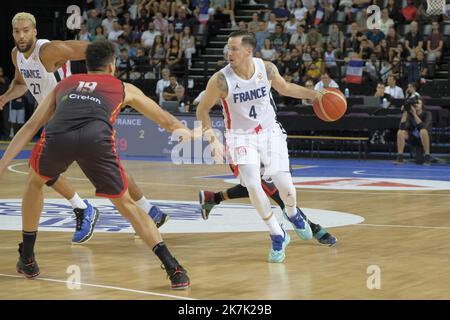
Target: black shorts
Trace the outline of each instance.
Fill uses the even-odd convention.
[[[54,179],[67,170],[73,162],[77,162],[83,172],[95,187],[97,196],[109,198],[120,198],[127,189],[127,183],[126,176],[117,154],[115,143],[115,133],[108,125],[100,121],[96,121],[88,124],[77,130],[58,134],[47,134],[43,132],[39,141],[34,148],[30,160],[30,165],[37,174],[47,181]]]

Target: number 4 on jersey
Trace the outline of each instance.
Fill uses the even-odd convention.
[[[249,113],[249,117],[252,118],[256,119],[257,118],[257,114],[255,110],[255,106],[252,106]]]
[[[81,93],[83,92],[92,93],[95,89],[97,85],[97,82],[89,82],[79,81],[79,86],[78,86],[76,91]]]

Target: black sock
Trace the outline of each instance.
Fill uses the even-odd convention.
[[[285,206],[279,194],[279,191],[278,190],[270,197],[280,206],[281,210],[284,210],[285,208]]]
[[[249,197],[248,189],[240,184],[226,190],[229,200],[230,199],[245,198]]]
[[[216,204],[220,204],[224,199],[223,196],[222,191],[218,191],[220,192],[216,192],[214,195],[214,201]]]
[[[34,247],[36,239],[37,233],[37,231],[27,232],[29,231],[23,231],[23,238],[22,257],[26,260],[28,260],[34,257]]]
[[[179,264],[177,260],[172,256],[164,242],[163,241],[155,245],[155,246],[152,250],[158,257],[163,264],[166,270],[167,271],[175,269]]]

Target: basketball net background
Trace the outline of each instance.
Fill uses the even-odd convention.
[[[427,0],[427,3],[428,7],[426,11],[428,15],[436,15],[445,14],[445,12],[446,0]]]

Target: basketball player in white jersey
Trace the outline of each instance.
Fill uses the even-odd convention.
[[[226,131],[225,135],[228,152],[231,162],[238,167],[239,175],[242,184],[247,188],[251,202],[269,228],[272,244],[268,260],[274,263],[284,262],[285,256],[285,247],[289,244],[290,238],[288,233],[280,226],[271,209],[270,202],[261,184],[261,163],[264,167],[264,175],[271,178],[278,190],[285,207],[284,213],[286,218],[291,222],[298,236],[303,239],[312,239],[312,230],[302,217],[301,211],[296,207],[296,190],[290,173],[288,152],[285,132],[276,120],[275,107],[270,91],[272,87],[283,95],[301,99],[314,99],[321,93],[287,82],[282,78],[273,64],[253,57],[253,51],[256,45],[256,40],[253,34],[243,31],[232,32],[228,40],[228,57],[229,63],[225,68],[214,74],[208,82],[205,93],[201,100],[197,109],[197,117],[202,123],[204,133],[209,140],[215,155],[216,161],[223,161],[224,147],[213,132],[209,112],[219,98],[222,102]]]
[[[84,60],[86,47],[88,43],[84,41],[51,41],[37,38],[36,20],[33,14],[22,12],[16,14],[12,21],[13,35],[16,46],[12,51],[11,56],[15,69],[15,76],[8,91],[0,96],[0,111],[10,101],[25,94],[29,89],[39,104],[51,92],[60,80],[71,75],[70,68],[70,61]],[[88,241],[92,236],[99,213],[87,200],[83,201],[64,177],[62,176],[50,180],[47,184],[69,201],[73,207],[77,222],[76,229],[72,241],[74,243],[82,243]],[[155,224],[159,227],[166,222],[168,217],[147,200],[131,176],[127,175],[130,195],[137,204],[155,220]]]

